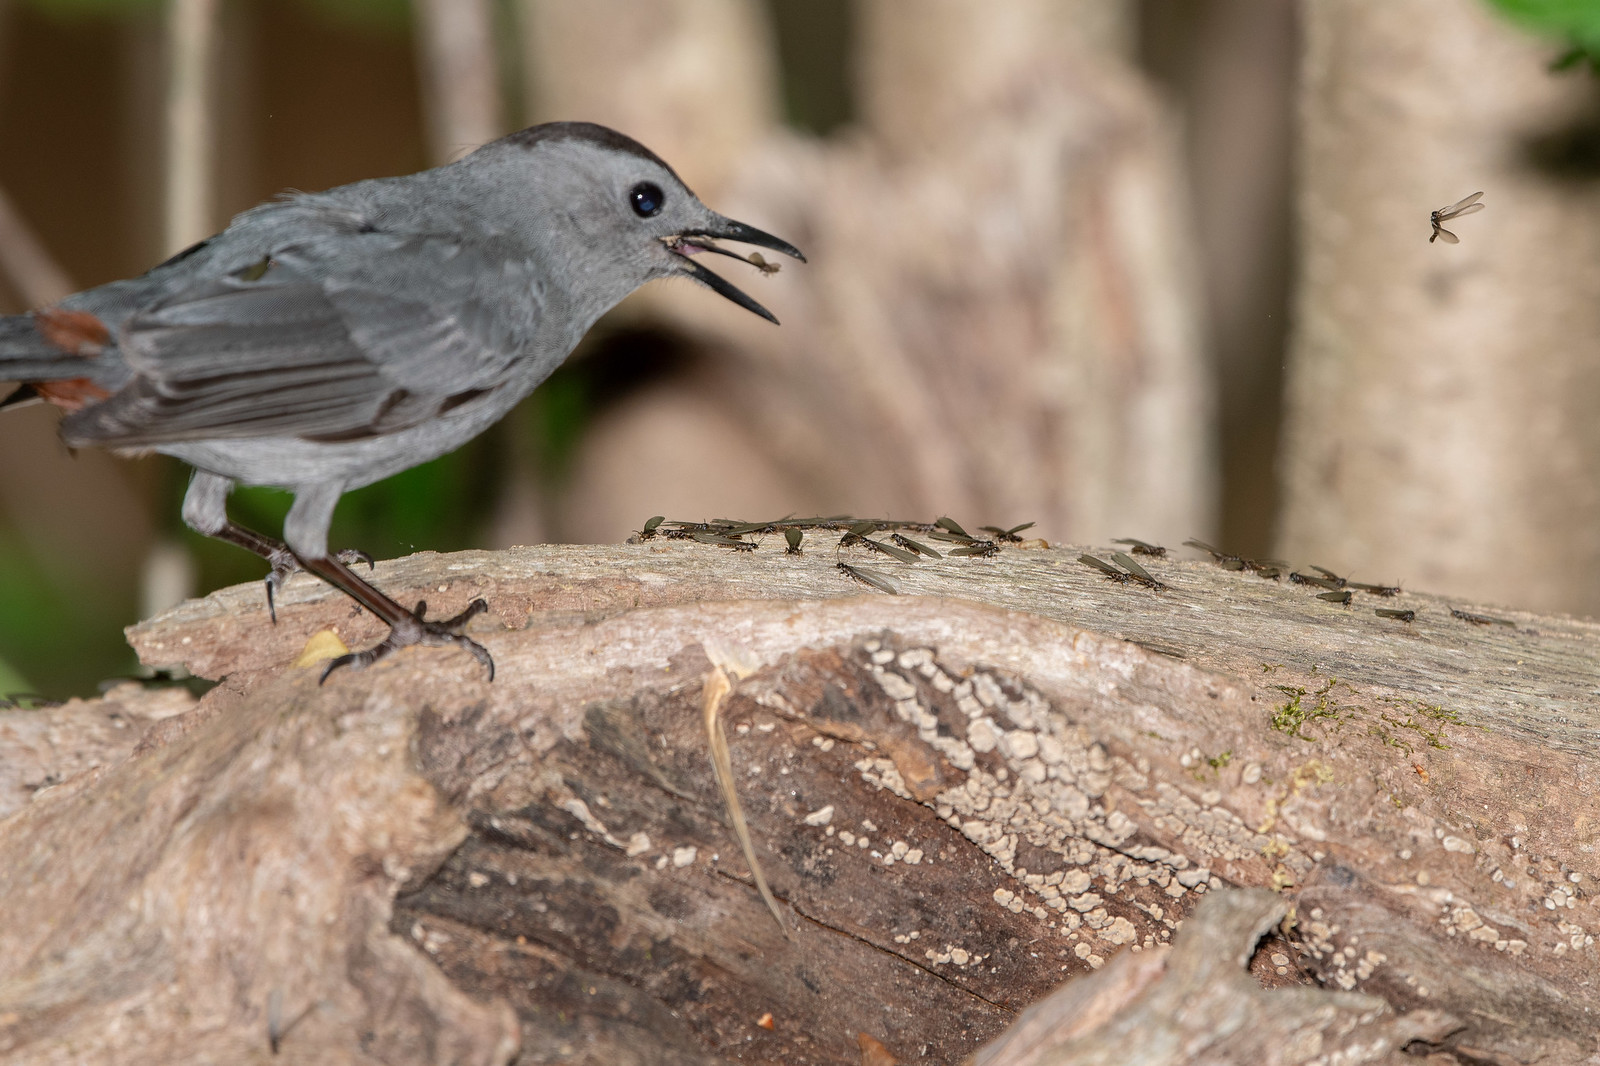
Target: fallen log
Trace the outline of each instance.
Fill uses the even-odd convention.
[[[38,715],[64,722],[28,779],[44,783],[0,827],[0,1051],[12,1062],[525,1062],[1177,1062],[1400,1062],[1424,1052],[1463,1062],[1591,1063],[1597,1053],[1596,910],[1597,626],[1404,594],[1334,604],[1309,587],[1199,562],[1141,559],[1166,590],[1109,580],[1070,549],[1008,548],[996,557],[900,563],[829,550],[798,555],[659,541],[411,557],[378,566],[377,583],[449,614],[481,594],[492,608],[470,631],[496,658],[496,681],[454,649],[411,649],[360,673],[293,665],[313,635],[329,628],[352,647],[378,638],[380,626],[308,578],[289,582],[270,625],[259,585],[224,590],[130,629],[147,664],[181,664],[220,683],[187,711],[130,688],[60,709],[2,712],[0,743],[39,735]],[[761,902],[712,774],[705,722],[710,698],[727,732],[738,795],[784,925]],[[901,596],[852,582],[837,561],[876,569]],[[135,741],[104,741],[113,714]],[[1213,894],[1215,918],[1184,922]]]

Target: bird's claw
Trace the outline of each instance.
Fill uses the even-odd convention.
[[[294,574],[303,570],[297,558],[286,547],[274,552],[269,559],[271,568],[265,580],[269,616],[272,622],[276,623],[275,603],[277,596],[285,582]],[[355,563],[365,563],[371,570],[375,570],[375,562],[369,554],[359,549],[344,549],[337,553],[338,560],[348,566]]]
[[[470,638],[456,631],[472,618],[488,609],[485,599],[476,598],[457,616],[444,620],[431,622],[425,620],[426,602],[420,600],[410,617],[392,626],[389,635],[377,645],[367,650],[345,654],[330,661],[322,673],[319,684],[338,668],[347,666],[353,669],[361,669],[387,656],[402,647],[415,646],[460,646],[488,669],[488,680],[493,681],[495,671],[492,658],[484,647]]]

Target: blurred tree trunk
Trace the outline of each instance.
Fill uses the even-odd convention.
[[[75,290],[65,272],[54,259],[22,216],[10,197],[0,188],[0,274],[9,288],[20,296],[23,304],[30,308],[54,303]]]
[[[215,106],[219,95],[217,60],[220,0],[169,0],[168,29],[164,233],[165,254],[170,256],[213,233],[216,166]]]
[[[501,99],[491,0],[420,0],[415,4],[417,41],[430,153],[435,164],[450,162],[506,132]]]
[[[712,204],[724,182],[773,130],[779,118],[774,45],[761,5],[744,0],[589,0],[579,5],[560,0],[519,0],[519,11],[525,50],[527,112],[540,120],[587,120],[609,125],[637,138],[670,163],[691,188]]]
[[[1556,48],[1525,36],[1475,0],[1345,0],[1306,5],[1300,174],[1301,282],[1289,380],[1281,552],[1337,568],[1357,564],[1417,585],[1548,610],[1600,610],[1600,303],[1600,183],[1595,182],[1596,90],[1591,77],[1548,72]],[[1429,211],[1482,189],[1488,209],[1455,225],[1461,244],[1429,243]]]
[[[1161,81],[1184,120],[1189,178],[1193,189],[1195,226],[1205,267],[1202,274],[1217,395],[1217,426],[1221,482],[1218,542],[1243,555],[1261,558],[1271,555],[1277,515],[1277,445],[1281,435],[1283,379],[1291,276],[1290,232],[1295,68],[1299,46],[1295,3],[1254,0],[1142,0],[1141,62]]]
[[[237,90],[230,85],[225,91],[222,77],[223,12],[221,0],[170,0],[167,12],[166,90],[164,126],[162,257],[171,256],[210,236],[218,226],[221,147],[219,115],[225,105],[237,101]],[[169,608],[194,594],[198,570],[188,548],[174,530],[152,540],[140,564],[140,615],[144,616]]]
[[[811,258],[771,279],[738,278],[785,322],[780,330],[710,296],[662,287],[644,291],[624,312],[632,322],[692,338],[691,370],[603,414],[579,450],[559,532],[570,539],[614,540],[645,515],[804,510],[968,514],[1005,522],[1035,519],[1046,536],[1185,535],[1210,526],[1213,490],[1209,388],[1199,343],[1191,252],[1174,127],[1138,76],[1104,44],[1128,48],[1127,5],[988,4],[951,0],[916,7],[865,2],[858,6],[861,128],[827,142],[801,141],[777,129],[773,47],[754,5],[727,19],[710,0],[658,6],[619,36],[608,5],[530,3],[530,68],[541,73],[541,114],[582,114],[617,123],[655,146],[716,209],[793,239]]]

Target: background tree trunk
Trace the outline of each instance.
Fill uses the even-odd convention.
[[[1090,1062],[1400,1062],[1414,1041],[1462,1061],[1581,1063],[1595,1055],[1595,853],[1597,626],[1522,614],[1474,625],[1425,595],[1331,605],[1302,588],[1198,563],[1150,562],[1165,592],[1109,583],[1066,550],[1007,548],[996,558],[879,565],[907,596],[863,595],[821,550],[798,557],[657,540],[634,546],[418,556],[378,566],[378,584],[447,612],[485,594],[496,612],[473,628],[500,667],[494,683],[457,650],[406,651],[376,668],[329,678],[290,663],[320,628],[360,646],[381,628],[309,578],[291,581],[270,626],[259,584],[219,591],[130,631],[143,658],[227,678],[198,704],[125,687],[102,700],[0,717],[6,764],[36,767],[0,793],[16,810],[0,827],[0,1043],[10,1062],[267,1062],[273,1040],[289,1058],[323,1062],[878,1062],[957,1062],[1000,1034],[1059,981],[1100,971],[1029,1014],[981,1063]],[[706,712],[724,722],[757,856],[783,905],[784,933],[756,896],[708,768]],[[1184,943],[1195,903],[1231,885],[1278,891],[1219,904]],[[1417,611],[1410,625],[1371,614],[1374,601]]]
[[[422,0],[416,6],[419,64],[431,159],[436,165],[451,162],[509,131],[502,116],[501,87],[495,41],[494,10],[489,0]]]
[[[1522,34],[1475,0],[1345,0],[1303,5],[1306,39],[1301,118],[1301,275],[1289,383],[1281,551],[1295,558],[1315,557],[1334,567],[1359,563],[1425,587],[1546,609],[1591,612],[1600,607],[1600,425],[1593,416],[1600,399],[1600,188],[1594,180],[1594,80],[1549,72],[1556,48]],[[1428,212],[1482,189],[1487,210],[1460,222],[1460,245],[1429,244]]]
[[[861,129],[825,143],[779,133],[772,34],[754,7],[680,2],[621,20],[612,4],[570,5],[527,2],[539,115],[584,115],[650,133],[651,142],[716,209],[794,239],[811,261],[747,284],[785,322],[781,331],[720,300],[670,287],[641,291],[618,322],[678,338],[643,350],[643,359],[680,367],[602,413],[580,445],[554,509],[552,535],[565,541],[616,541],[643,515],[663,510],[705,517],[738,512],[978,513],[1036,518],[1046,536],[1109,537],[1129,527],[1176,538],[1208,529],[1215,517],[1211,398],[1203,356],[1176,128],[1138,73],[1106,43],[1132,38],[1128,5],[994,5],[954,0],[907,10],[892,4],[862,4],[858,13]]]

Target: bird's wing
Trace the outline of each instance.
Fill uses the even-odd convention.
[[[120,342],[134,379],[109,399],[75,414],[62,429],[69,443],[138,446],[198,439],[286,436],[346,440],[389,433],[415,424],[504,383],[515,360],[528,350],[539,319],[540,297],[534,265],[452,239],[372,233],[339,235],[282,248],[244,268],[199,282],[130,317]]]

